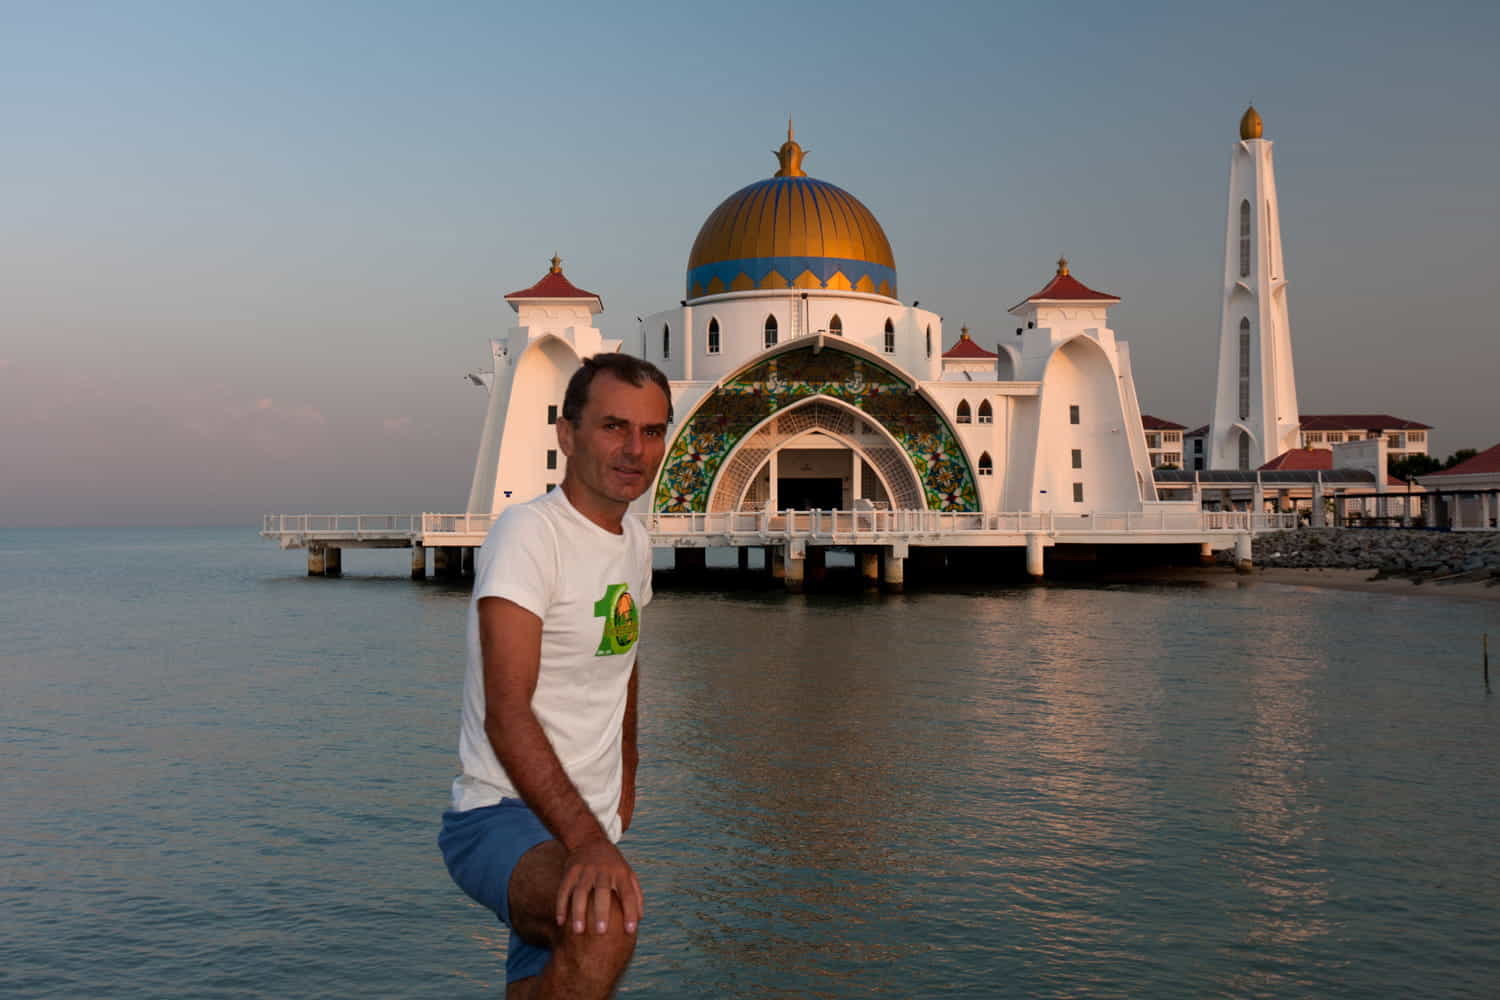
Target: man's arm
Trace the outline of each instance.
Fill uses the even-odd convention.
[[[622,822],[622,831],[630,829],[636,800],[636,778],[639,756],[637,737],[637,706],[639,673],[641,666],[638,654],[629,681],[622,731],[622,784],[619,814]]]
[[[567,850],[568,858],[556,903],[556,922],[560,927],[571,916],[574,932],[583,932],[590,902],[594,929],[601,934],[608,926],[611,892],[619,896],[629,933],[635,930],[642,908],[642,892],[633,870],[610,840],[566,773],[531,706],[539,674],[542,622],[536,615],[506,598],[481,598],[477,607],[484,676],[485,732],[501,764],[524,800]]]

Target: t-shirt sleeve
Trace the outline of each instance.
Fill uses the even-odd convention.
[[[482,546],[477,560],[473,596],[475,601],[488,597],[507,599],[544,620],[554,594],[557,566],[553,531],[543,515],[524,507],[513,507],[504,512],[496,521]]]

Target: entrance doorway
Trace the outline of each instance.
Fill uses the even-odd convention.
[[[790,478],[780,477],[777,483],[777,504],[780,509],[840,509],[843,505],[843,483],[841,478]]]

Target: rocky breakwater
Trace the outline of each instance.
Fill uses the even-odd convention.
[[[1483,581],[1500,586],[1500,532],[1453,533],[1430,531],[1394,530],[1305,529],[1262,534],[1253,538],[1253,559],[1255,566],[1269,567],[1373,570],[1378,577],[1400,577],[1418,580]]]

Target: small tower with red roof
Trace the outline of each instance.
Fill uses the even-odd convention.
[[[568,381],[584,357],[619,350],[622,341],[604,338],[592,322],[604,310],[600,296],[575,286],[563,273],[561,258],[554,253],[548,271],[532,286],[503,296],[517,314],[517,323],[504,337],[491,340],[493,369],[469,374],[469,381],[489,390],[489,399],[467,509],[471,513],[500,512],[512,503],[530,500],[562,480],[565,460],[557,446],[554,428]]]

